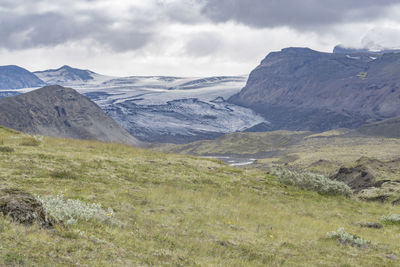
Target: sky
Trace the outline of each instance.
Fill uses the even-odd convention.
[[[0,0],[0,65],[18,65],[32,71],[58,68],[64,65],[91,70],[103,74],[118,76],[143,75],[192,76],[208,76],[249,74],[269,52],[278,51],[286,47],[306,47],[330,53],[335,45],[340,44],[349,47],[366,47],[372,49],[400,47],[400,1],[396,0],[184,0]]]

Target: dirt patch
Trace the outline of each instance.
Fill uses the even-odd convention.
[[[376,183],[376,179],[372,171],[367,167],[362,165],[358,165],[358,166],[350,168],[343,167],[339,169],[338,173],[330,177],[330,179],[335,180],[341,181],[345,183],[351,187],[356,194],[362,190],[370,187],[374,187]]]
[[[32,195],[17,189],[6,189],[2,188],[4,189],[0,189],[0,213],[11,218],[15,221],[22,224],[27,225],[31,225],[35,223],[42,227],[47,228],[51,227],[55,224],[55,220],[49,216],[40,202],[35,199]]]

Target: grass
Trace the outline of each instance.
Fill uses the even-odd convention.
[[[400,256],[400,244],[398,240],[400,229],[398,225],[388,224],[382,229],[362,228],[355,223],[362,221],[380,221],[383,215],[400,213],[400,207],[383,204],[364,202],[341,196],[326,196],[279,183],[276,178],[260,170],[232,168],[216,160],[195,158],[191,156],[169,155],[126,146],[89,141],[43,138],[39,146],[20,146],[21,140],[30,137],[5,129],[0,129],[0,137],[4,145],[14,149],[14,153],[0,153],[0,182],[3,187],[16,187],[41,197],[63,195],[64,199],[73,199],[88,205],[99,203],[103,207],[112,209],[114,217],[120,224],[105,223],[98,220],[79,220],[73,225],[57,225],[54,229],[46,230],[37,226],[27,227],[11,222],[9,218],[0,216],[0,265],[72,266],[76,265],[99,266],[319,266],[394,266],[400,263],[395,258]],[[342,245],[335,240],[326,239],[325,234],[341,227],[375,245],[366,249]],[[60,175],[53,175],[58,170],[67,172]],[[68,178],[68,171],[74,174],[72,179]]]
[[[254,133],[233,133],[224,135],[214,140],[199,141],[187,144],[180,145],[166,144],[159,144],[154,146],[154,149],[164,152],[171,152],[196,155],[230,155],[244,156],[248,155],[255,156],[261,156],[273,154],[279,154],[292,145],[297,143],[307,136],[311,134],[311,132],[294,132],[281,130],[281,131]]]

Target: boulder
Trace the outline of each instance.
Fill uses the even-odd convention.
[[[0,211],[4,216],[8,216],[16,222],[26,225],[31,225],[37,223],[40,227],[47,228],[52,227],[55,223],[55,219],[49,216],[46,211],[42,205],[42,203],[37,200],[30,194],[17,189],[12,189],[2,188],[0,191]]]
[[[359,166],[348,168],[344,167],[340,168],[338,172],[329,179],[341,181],[345,183],[351,187],[356,194],[362,190],[370,187],[374,187],[376,183],[376,179],[372,171],[368,167],[361,165],[357,165]]]

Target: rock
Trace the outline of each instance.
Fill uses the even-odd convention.
[[[379,223],[371,222],[368,222],[364,223],[359,223],[360,228],[361,227],[368,228],[380,229],[383,228],[383,225]]]
[[[0,213],[11,218],[16,222],[26,225],[31,225],[37,223],[41,227],[45,228],[49,228],[53,226],[56,221],[51,217],[47,213],[41,203],[37,200],[30,194],[17,189],[10,189],[4,188],[0,190]]]
[[[400,205],[400,198],[395,199],[397,200],[392,201],[392,205]]]
[[[339,169],[338,173],[330,177],[330,179],[335,180],[341,181],[347,184],[353,189],[355,193],[357,193],[364,189],[374,186],[376,182],[375,177],[370,169],[362,165],[358,165],[357,167],[349,168],[343,167]]]

